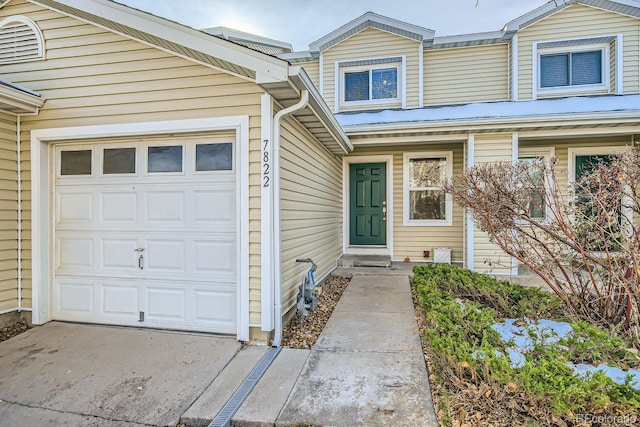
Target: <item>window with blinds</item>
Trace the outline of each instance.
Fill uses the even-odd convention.
[[[595,91],[609,91],[610,80],[611,60],[610,50],[611,41],[605,40],[596,44],[589,40],[576,40],[564,42],[542,43],[537,46],[537,86],[538,94]],[[593,43],[585,43],[589,41]]]

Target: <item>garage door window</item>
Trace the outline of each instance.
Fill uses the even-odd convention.
[[[92,169],[92,165],[91,160],[92,154],[91,150],[70,150],[61,152],[60,169],[60,175],[91,175]]]
[[[219,143],[215,144],[196,144],[196,171],[228,171],[232,170],[233,158],[232,159],[233,143]]]
[[[154,146],[148,147],[148,173],[173,172],[182,172],[183,160],[183,147],[179,145],[177,146]]]
[[[104,149],[103,154],[103,174],[131,174],[135,173],[136,152],[136,148],[118,148],[114,149]]]

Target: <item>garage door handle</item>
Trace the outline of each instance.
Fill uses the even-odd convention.
[[[143,256],[141,253],[138,258],[138,266],[140,270],[143,270]]]

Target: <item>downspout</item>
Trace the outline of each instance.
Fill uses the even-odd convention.
[[[280,207],[281,203],[280,192],[280,131],[281,121],[283,117],[303,109],[308,105],[309,98],[309,94],[307,90],[302,90],[299,102],[276,113],[273,120],[273,176],[273,191],[272,195],[273,199],[272,204],[273,209],[272,220],[273,252],[272,250],[273,269],[272,290],[274,298],[274,325],[275,329],[272,347],[280,347],[282,335],[282,294],[281,281],[282,277],[281,258],[281,226],[280,222],[281,218]]]
[[[18,114],[16,124],[16,141],[17,153],[16,157],[17,163],[17,282],[18,304],[18,313],[22,312],[22,275],[21,271],[22,257],[21,253],[22,251],[22,209],[21,186],[21,143],[20,145],[21,137],[21,116]]]

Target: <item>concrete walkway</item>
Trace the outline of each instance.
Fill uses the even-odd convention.
[[[240,426],[285,426],[303,424],[337,426],[356,425],[379,426],[438,426],[434,410],[411,297],[408,276],[398,272],[385,275],[354,275],[319,339],[311,351],[284,350],[234,417],[233,424]],[[294,377],[295,381],[291,389],[282,380],[291,381]]]
[[[201,334],[52,322],[33,329],[0,344],[0,426],[28,425],[33,426],[176,426],[179,422],[191,426],[207,426],[265,352],[265,347],[243,346],[234,339]],[[437,426],[410,293],[407,269],[361,269],[346,269],[342,274],[356,272],[313,350],[283,349],[233,418],[233,424],[239,426],[284,426],[304,424],[336,426]]]

